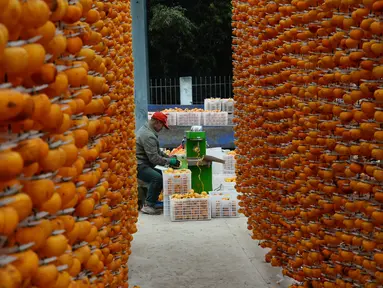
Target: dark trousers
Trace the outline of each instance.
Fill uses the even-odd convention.
[[[163,187],[163,180],[162,173],[160,170],[156,169],[146,166],[142,167],[138,167],[138,171],[137,175],[138,179],[139,179],[149,184],[149,186],[146,199],[145,204],[149,206],[154,207],[158,200],[158,199]]]

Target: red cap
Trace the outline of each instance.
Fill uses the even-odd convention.
[[[160,112],[156,112],[152,115],[152,119],[155,119],[163,123],[163,125],[167,128],[165,129],[169,129],[167,122],[167,115],[163,114],[165,113]]]

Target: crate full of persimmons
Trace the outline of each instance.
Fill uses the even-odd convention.
[[[234,191],[226,191],[228,192],[220,191],[213,191],[209,192],[212,209],[212,218],[228,218],[239,217],[239,201],[237,198],[238,193]]]
[[[177,194],[175,193],[183,194],[188,193],[191,188],[191,171],[188,169],[177,169],[169,168],[163,172],[163,186],[164,196],[168,195]]]
[[[186,194],[175,194],[171,196],[170,205],[170,211],[171,221],[186,221],[207,220],[211,220],[211,210],[210,197],[205,191],[200,194],[192,191]]]

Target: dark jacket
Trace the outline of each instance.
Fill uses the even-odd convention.
[[[165,153],[160,150],[158,136],[157,132],[151,127],[150,123],[147,123],[141,127],[138,131],[136,135],[136,156],[137,160],[138,168],[145,166],[155,167],[157,165],[165,166],[165,165],[169,164],[169,157]]]

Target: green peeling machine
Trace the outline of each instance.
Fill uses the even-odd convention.
[[[206,155],[207,142],[206,139],[206,132],[202,130],[202,126],[193,126],[190,131],[185,131],[186,140],[185,147],[187,164],[192,173],[192,188],[195,192],[200,193],[204,191],[208,192],[212,190],[212,162],[225,163],[225,161],[221,159],[212,156]]]

